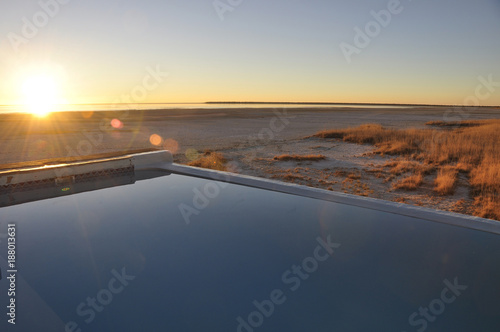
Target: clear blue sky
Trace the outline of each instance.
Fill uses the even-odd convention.
[[[0,104],[22,102],[21,88],[23,81],[33,73],[43,72],[56,78],[60,97],[71,103],[112,102],[142,83],[148,68],[160,67],[170,74],[160,85],[148,92],[145,102],[198,102],[210,100],[371,102],[462,104],[466,97],[475,95],[480,76],[500,82],[500,0],[401,0],[401,13],[392,16],[391,22],[372,38],[369,46],[352,55],[350,64],[339,47],[342,42],[354,45],[355,27],[365,28],[366,24],[374,19],[369,12],[387,9],[388,0],[271,0],[244,0],[221,20],[211,0],[161,0],[123,1],[72,0],[60,7],[58,12],[16,52],[12,46],[12,34],[23,37],[23,16],[33,23],[33,16],[42,9],[37,1],[1,1],[0,37]],[[482,88],[480,102],[484,105],[500,105],[500,83],[498,87]]]

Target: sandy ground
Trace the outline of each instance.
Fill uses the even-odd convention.
[[[433,176],[428,176],[422,188],[413,192],[392,190],[388,171],[379,171],[380,167],[393,157],[382,157],[371,154],[373,147],[369,145],[360,145],[333,140],[304,138],[324,129],[341,128],[369,123],[377,123],[387,127],[396,128],[424,127],[427,121],[446,120],[445,115],[451,108],[441,107],[423,107],[419,108],[359,108],[219,109],[156,110],[129,112],[64,113],[54,114],[47,118],[38,119],[28,115],[0,114],[0,168],[10,168],[13,164],[42,160],[46,163],[55,163],[64,158],[83,158],[87,155],[163,148],[173,151],[176,163],[187,163],[206,150],[218,151],[224,154],[234,169],[243,174],[276,179],[332,190],[464,213],[471,213],[472,201],[470,197],[466,178],[462,178],[454,196],[446,197],[435,196],[432,191]],[[282,154],[322,154],[328,158],[318,162],[274,161],[273,157]],[[500,118],[500,108],[483,108],[467,113],[467,118],[452,118],[456,120]],[[115,128],[110,125],[113,119],[121,120],[114,122]]]

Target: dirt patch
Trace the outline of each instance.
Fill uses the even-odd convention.
[[[323,155],[294,155],[284,154],[286,155],[275,156],[272,160],[279,161],[317,161],[324,160],[327,158]]]

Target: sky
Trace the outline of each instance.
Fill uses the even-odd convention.
[[[30,77],[38,76],[49,77],[54,84],[58,101],[69,103],[97,103],[134,102],[138,103],[228,101],[388,103],[500,105],[500,0],[400,0],[318,0],[105,0],[18,0],[0,2],[0,105],[24,103],[29,96],[23,89]]]

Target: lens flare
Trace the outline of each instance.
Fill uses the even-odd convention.
[[[164,149],[169,151],[173,154],[177,153],[179,149],[179,143],[175,140],[170,138],[166,140],[165,141],[163,145]]]
[[[157,146],[161,145],[163,140],[162,137],[156,134],[154,134],[150,136],[150,140],[149,138],[151,144]]]
[[[111,126],[116,129],[122,129],[123,127],[123,122],[118,119],[115,119],[111,120]]]
[[[185,154],[187,158],[191,161],[193,161],[199,158],[200,154],[197,150],[193,149],[188,149]]]

